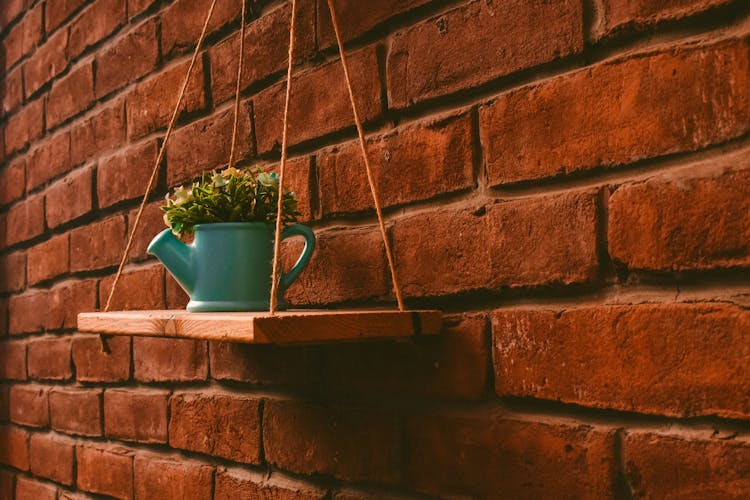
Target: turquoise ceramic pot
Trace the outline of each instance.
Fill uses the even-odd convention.
[[[274,225],[259,222],[249,223],[217,223],[196,225],[194,241],[188,245],[184,244],[167,228],[153,239],[148,248],[148,253],[156,256],[191,298],[186,309],[192,312],[223,311],[260,311],[269,310],[273,253]],[[301,224],[285,227],[281,235],[282,239],[297,235],[305,238],[305,246],[301,255],[290,271],[281,275],[279,286],[279,309],[285,308],[283,294],[308,264],[315,246],[315,237],[311,229]]]

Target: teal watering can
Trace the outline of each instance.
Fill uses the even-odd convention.
[[[193,312],[224,311],[261,311],[269,309],[273,255],[274,226],[263,222],[232,222],[195,225],[194,241],[190,244],[183,243],[168,229],[163,231],[152,240],[147,249],[148,253],[157,257],[178,283],[191,296],[186,310]],[[315,246],[315,237],[311,229],[302,225],[292,225],[283,229],[281,239],[301,235],[306,242],[302,253],[290,271],[280,275],[278,308],[283,309],[287,305],[283,298],[284,292],[298,277],[307,265]]]

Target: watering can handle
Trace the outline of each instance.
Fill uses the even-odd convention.
[[[283,273],[280,278],[279,285],[279,296],[282,296],[288,287],[296,280],[307,265],[312,255],[316,241],[314,233],[309,227],[299,224],[295,224],[284,228],[281,234],[282,240],[292,236],[302,236],[305,240],[305,246],[300,256],[288,273]]]

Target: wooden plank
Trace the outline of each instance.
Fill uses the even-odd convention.
[[[282,344],[330,342],[404,337],[438,334],[442,328],[442,314],[438,311],[414,311],[350,310],[346,311],[312,310],[285,311],[272,316],[267,312],[192,313],[182,310],[161,310],[157,311],[128,311],[81,313],[78,317],[78,331],[114,335],[135,335],[213,340],[246,343],[271,343]]]

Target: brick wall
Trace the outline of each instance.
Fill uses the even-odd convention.
[[[0,211],[0,498],[77,499],[100,495],[122,498],[400,498],[417,496],[621,498],[709,498],[750,496],[750,11],[745,0],[596,0],[378,1],[337,0],[358,99],[386,212],[400,278],[410,306],[442,308],[448,317],[444,336],[416,341],[284,348],[148,338],[113,338],[110,354],[101,353],[97,337],[76,333],[76,313],[102,307],[208,5],[194,0],[5,0],[0,7],[3,67]],[[394,300],[365,179],[325,0],[299,0],[297,53],[291,110],[289,178],[320,241],[313,261],[287,296],[301,306],[393,305]],[[144,249],[162,225],[158,205],[165,190],[227,161],[239,24],[239,1],[218,0],[213,21],[115,303],[115,308],[183,308],[187,298]],[[239,153],[244,165],[278,162],[289,12],[287,2],[249,2]]]

